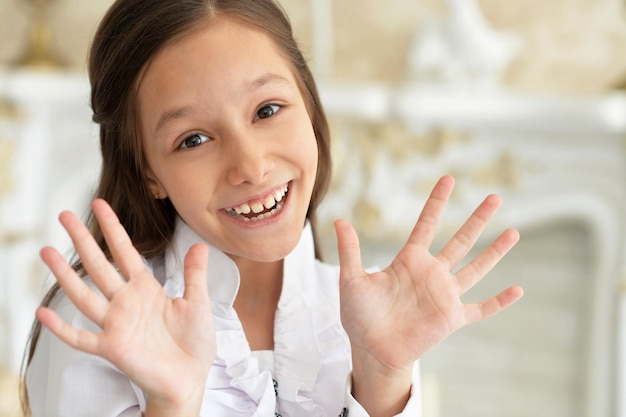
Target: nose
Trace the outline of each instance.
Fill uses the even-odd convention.
[[[229,182],[234,185],[238,185],[244,183],[257,184],[261,184],[264,180],[269,172],[274,168],[274,160],[264,138],[256,137],[250,132],[241,132],[235,135],[231,135],[226,139],[228,152],[228,161],[227,178]]]

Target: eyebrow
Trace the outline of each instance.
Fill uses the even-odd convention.
[[[270,85],[290,85],[289,81],[285,78],[276,74],[268,73],[257,78],[248,83],[246,87],[247,90],[255,90]],[[185,106],[171,110],[166,111],[161,115],[156,125],[155,132],[159,132],[166,124],[173,120],[185,117],[194,111],[193,107],[189,106]]]
[[[163,127],[165,125],[171,121],[180,118],[184,117],[192,112],[192,107],[187,106],[176,109],[164,112],[159,119],[154,132],[159,132]]]
[[[269,73],[259,77],[252,81],[248,85],[248,89],[256,89],[266,86],[264,85],[281,84],[289,84],[289,81],[285,78],[281,76],[276,74]]]

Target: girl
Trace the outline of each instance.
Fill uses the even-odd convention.
[[[65,211],[59,218],[73,241],[80,261],[70,267],[55,249],[43,248],[40,255],[58,280],[39,308],[28,355],[26,374],[27,401],[34,416],[341,416],[420,415],[418,359],[458,328],[497,313],[521,298],[522,290],[515,286],[477,305],[463,305],[459,297],[485,275],[519,239],[516,230],[506,230],[485,251],[455,274],[450,272],[464,258],[501,202],[497,196],[488,196],[445,247],[434,257],[428,251],[453,184],[452,177],[443,177],[434,188],[406,244],[388,268],[368,275],[361,265],[357,235],[346,221],[335,222],[340,268],[320,263],[314,236],[315,212],[330,178],[329,131],[312,76],[294,40],[287,18],[273,0],[116,0],[104,18],[95,37],[89,63],[94,119],[100,126],[103,166],[98,192],[87,227],[74,215]]]

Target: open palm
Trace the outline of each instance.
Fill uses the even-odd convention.
[[[185,292],[182,298],[170,299],[159,283],[147,269],[111,208],[103,200],[95,200],[92,206],[106,239],[117,267],[109,262],[83,223],[72,212],[61,213],[60,220],[69,234],[90,278],[97,287],[98,292],[77,274],[54,248],[47,247],[41,250],[42,259],[50,268],[68,297],[83,314],[101,328],[102,332],[91,332],[75,328],[61,319],[53,310],[43,307],[36,312],[39,320],[64,342],[76,349],[103,357],[120,369],[150,397],[161,399],[165,403],[176,403],[203,388],[208,371],[215,357],[216,343],[207,284],[208,248],[200,244],[191,248],[185,259]]]
[[[513,229],[506,230],[483,252],[455,273],[451,272],[468,253],[501,203],[500,198],[494,195],[488,196],[447,244],[435,255],[428,252],[454,183],[453,177],[446,176],[441,179],[434,188],[407,242],[389,266],[380,272],[369,274],[362,268],[358,239],[354,229],[345,221],[336,221],[341,271],[340,285],[342,322],[350,338],[353,350],[361,351],[382,366],[392,371],[405,369],[457,329],[496,314],[522,297],[521,287],[511,287],[498,295],[476,304],[464,304],[459,298],[483,277],[518,241],[520,235]]]

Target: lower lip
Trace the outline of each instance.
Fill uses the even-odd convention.
[[[280,204],[281,209],[277,209],[277,211],[269,216],[265,217],[261,219],[253,220],[245,220],[241,217],[237,216],[237,217],[230,215],[224,210],[222,212],[226,217],[241,226],[251,228],[262,227],[274,223],[283,217],[288,204],[289,198],[291,191],[292,184],[289,182],[289,191],[282,200],[278,203],[276,207]]]

